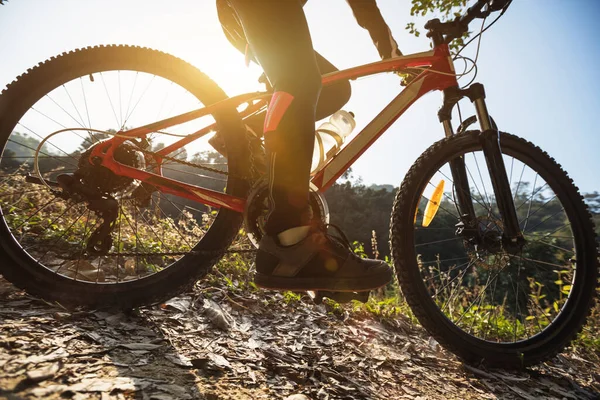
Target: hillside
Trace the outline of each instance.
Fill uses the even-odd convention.
[[[70,310],[31,297],[17,290],[5,281],[0,280],[0,398],[87,399],[280,399],[294,393],[302,393],[313,399],[600,399],[600,371],[598,354],[581,347],[571,349],[542,365],[519,372],[491,371],[464,365],[443,349],[406,315],[386,316],[387,307],[372,301],[370,307],[357,306],[315,305],[305,296],[283,293],[255,291],[242,283],[244,277],[223,268],[191,291],[162,304],[125,313],[107,310]],[[223,275],[233,278],[230,285],[225,285]]]

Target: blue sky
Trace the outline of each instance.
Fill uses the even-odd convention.
[[[600,46],[595,42],[600,33],[596,20],[600,12],[600,2],[593,0],[517,0],[498,23],[484,34],[478,63],[479,71],[477,80],[486,86],[488,108],[502,130],[527,138],[540,146],[560,162],[584,192],[600,190],[598,182],[600,138],[596,124],[600,101],[600,81],[594,76],[600,56]],[[256,66],[245,68],[242,56],[227,43],[218,24],[214,0],[173,0],[168,2],[156,0],[12,0],[0,9],[1,42],[0,88],[33,65],[58,53],[89,45],[119,43],[145,46],[162,50],[187,60],[212,77],[231,95],[261,88],[256,82],[261,70]],[[417,103],[355,164],[354,171],[367,183],[387,183],[397,186],[416,157],[432,143],[444,136],[436,115],[441,99],[440,93],[431,93]],[[341,69],[377,60],[377,53],[367,33],[357,25],[345,0],[311,0],[305,8],[316,48]],[[401,89],[397,77],[388,74],[353,82],[354,96],[345,108],[355,112],[359,130]],[[404,54],[429,49],[426,37],[414,38],[403,29],[409,20],[409,0],[379,0],[379,5]],[[463,115],[472,114],[470,104],[463,103]],[[473,44],[465,54],[473,56],[476,48]],[[422,26],[424,20],[417,20],[417,25]]]

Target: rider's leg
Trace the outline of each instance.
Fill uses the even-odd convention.
[[[322,88],[316,108],[315,120],[319,120],[329,116],[342,108],[348,101],[351,95],[351,88],[349,80],[344,80]],[[266,112],[263,112],[246,119],[245,123],[256,137],[261,137],[263,130]],[[335,66],[317,52],[315,52],[316,61],[321,75],[333,72],[339,71]],[[209,141],[213,147],[223,155],[227,157],[224,140],[218,135],[214,135],[216,136]]]
[[[302,8],[298,0],[282,0],[278,1],[262,0],[249,1],[245,0],[230,0],[240,19],[253,54],[264,70],[274,90],[274,95],[269,106],[264,127],[265,143],[268,154],[272,209],[266,228],[268,234],[274,235],[291,228],[308,224],[307,217],[310,169],[314,140],[315,107],[321,87],[321,78]]]
[[[229,42],[239,51],[244,54],[247,50],[247,39],[239,18],[233,7],[237,2],[226,0],[216,0],[217,12],[225,35]],[[316,121],[328,116],[341,109],[349,100],[351,93],[351,88],[349,80],[344,80],[322,88],[316,110]],[[340,71],[334,65],[320,54],[315,51],[316,62],[321,75],[333,72]],[[260,126],[260,132],[256,132],[261,134],[264,121],[265,114],[263,113],[254,117],[249,121],[251,129]],[[361,6],[361,10],[370,14],[374,13],[369,7]],[[251,52],[249,59],[254,61],[254,57]],[[307,1],[301,1],[302,5]]]
[[[349,80],[344,80],[322,88],[317,104],[314,118],[318,121],[331,115],[342,108],[348,101],[351,95],[351,88]],[[266,114],[266,112],[263,112],[246,119],[245,123],[255,136],[261,137],[263,131]],[[333,72],[339,71],[334,65],[321,55],[315,51],[315,55],[319,71],[321,75]],[[224,141],[221,145],[224,151]]]
[[[230,0],[240,18],[254,55],[263,68],[274,90],[265,121],[265,142],[269,158],[269,192],[272,210],[266,225],[267,233],[261,242],[256,262],[257,273],[255,280],[259,286],[283,289],[312,290],[369,290],[386,284],[391,278],[391,270],[384,262],[353,257],[353,252],[320,229],[309,228],[308,197],[311,159],[314,145],[315,108],[321,87],[321,77],[316,61],[308,28],[300,2],[296,0]]]

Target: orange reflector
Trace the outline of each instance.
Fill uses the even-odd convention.
[[[429,226],[438,211],[443,193],[445,183],[442,179],[435,189],[430,199],[429,200],[424,212],[424,218],[423,216],[422,226],[425,227]]]

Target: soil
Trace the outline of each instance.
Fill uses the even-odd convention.
[[[350,305],[342,308],[314,304],[306,295],[299,300],[274,292],[247,292],[200,283],[191,291],[161,304],[129,311],[68,309],[30,296],[0,278],[0,399],[146,399],[150,400],[191,399],[281,399],[294,394],[302,394],[313,400],[344,399],[600,399],[600,369],[597,355],[571,349],[544,364],[518,372],[493,370],[465,365],[443,349],[421,328],[406,317],[389,320],[353,312]]]

